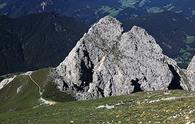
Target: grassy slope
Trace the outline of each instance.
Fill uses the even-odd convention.
[[[189,122],[195,122],[195,108],[194,104],[195,100],[195,92],[177,91],[169,91],[165,92],[161,91],[157,92],[143,92],[130,95],[126,96],[119,96],[95,100],[83,101],[73,101],[74,99],[65,93],[58,91],[53,83],[48,81],[48,77],[50,70],[49,68],[34,71],[31,76],[40,86],[43,92],[43,97],[46,99],[58,101],[56,105],[50,106],[44,105],[40,105],[39,99],[40,97],[37,86],[32,82],[28,76],[24,75],[17,76],[13,81],[0,91],[0,124],[24,124],[28,123],[33,124],[62,124],[74,123],[78,124],[95,123],[101,123],[101,124],[105,122],[126,124],[129,123],[162,123],[172,123],[181,124]],[[107,104],[115,107],[111,109],[101,108],[97,109],[96,107]],[[17,94],[17,89],[22,86],[21,90]]]
[[[166,123],[164,124],[170,123],[181,124],[189,122],[195,122],[195,108],[194,104],[195,100],[195,93],[190,93],[183,91],[170,91],[169,93],[159,92],[146,92],[138,93],[127,96],[120,96],[87,101],[81,101],[73,102],[59,103],[53,106],[40,106],[36,108],[23,111],[3,113],[0,114],[0,122],[4,124],[5,123],[24,124],[28,123],[35,124],[56,124],[67,123],[65,124],[72,123],[83,124],[90,123],[95,124],[107,122],[114,123],[119,123],[123,124],[132,123],[138,124],[139,123]],[[107,104],[116,106],[112,109],[103,108],[97,109],[98,106],[103,105]],[[119,105],[115,105],[122,102],[123,104]],[[166,97],[168,99],[162,99]],[[176,98],[176,100],[172,99]]]
[[[19,75],[11,82],[5,87],[1,90],[0,91],[0,112],[10,111],[14,111],[23,110],[28,108],[32,108],[40,104],[39,97],[40,99],[40,95],[38,91],[38,87],[30,80],[29,76],[25,75]],[[56,87],[53,83],[48,81],[48,77],[50,70],[51,69],[47,68],[45,69],[41,69],[36,71],[32,73],[31,77],[39,84],[43,92],[43,97],[50,100],[61,101],[70,101],[74,100],[74,99],[65,93],[63,93],[56,89]],[[19,92],[18,93],[17,92],[17,88]],[[21,90],[19,91],[19,87]]]
[[[39,93],[37,91],[37,87],[31,82],[27,76],[19,76],[15,78],[12,83],[9,83],[6,87],[1,90],[0,91],[0,111],[13,111],[23,109],[25,109],[32,106],[36,105],[38,101],[34,99],[38,99],[39,97]],[[17,88],[21,87],[20,86],[22,87],[21,90],[22,88],[21,92],[17,93]],[[21,103],[22,101],[22,105]]]

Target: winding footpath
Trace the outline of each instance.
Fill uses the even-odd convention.
[[[28,76],[31,81],[38,87],[39,95],[40,93],[40,99],[39,99],[42,104],[40,105],[44,104],[49,105],[55,105],[56,103],[57,102],[47,100],[42,97],[42,93],[43,94],[41,90],[41,88],[37,82],[32,78],[31,73],[27,73],[26,76]]]
[[[39,84],[30,76],[32,75],[27,75],[30,79],[38,88],[39,93],[42,98],[41,86],[40,88]]]

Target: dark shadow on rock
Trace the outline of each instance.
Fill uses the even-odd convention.
[[[139,82],[139,79],[136,78],[136,80],[131,80],[132,84],[130,85],[134,86],[134,89],[132,93],[143,91],[141,88],[141,84],[137,83]]]
[[[173,78],[171,82],[168,87],[169,90],[177,90],[178,89],[183,90],[183,89],[180,84],[181,78],[177,72],[172,65],[168,65],[170,70],[171,70],[172,74],[173,74]]]

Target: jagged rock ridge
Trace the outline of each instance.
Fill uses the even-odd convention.
[[[188,90],[189,88],[184,79],[182,78],[186,75],[182,75],[181,70],[177,65],[175,61],[162,54],[162,50],[153,37],[148,34],[145,30],[139,27],[135,26],[128,32],[124,32],[120,22],[110,16],[106,16],[98,22],[92,26],[86,34],[80,39],[76,45],[65,59],[55,70],[55,77],[54,79],[58,86],[62,91],[71,91],[78,100],[98,98],[119,95],[124,95],[140,91],[166,90],[167,89],[183,89]]]

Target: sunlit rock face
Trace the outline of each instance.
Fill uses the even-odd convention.
[[[124,32],[120,22],[110,16],[106,16],[93,25],[85,35],[80,39],[76,45],[65,59],[55,70],[55,77],[54,79],[59,88],[63,91],[71,92],[78,100],[91,99],[120,95],[125,95],[140,91],[152,91],[156,90],[179,89],[184,89],[188,90],[188,88],[184,82],[179,72],[180,70],[175,61],[169,58],[162,53],[162,50],[153,37],[148,34],[145,30],[139,27],[135,26],[128,32]]]
[[[191,90],[193,90],[194,92],[195,88],[195,56],[194,56],[191,61],[188,67],[186,72],[189,82]]]

